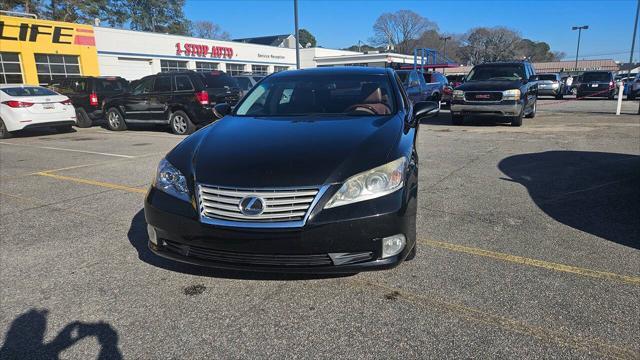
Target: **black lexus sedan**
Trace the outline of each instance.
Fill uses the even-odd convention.
[[[156,177],[145,199],[145,214],[148,225],[149,248],[158,255],[183,262],[227,269],[306,273],[356,272],[392,268],[415,253],[418,174],[418,156],[415,146],[419,119],[436,114],[439,106],[432,102],[410,103],[394,70],[381,68],[352,68],[321,68],[282,72],[269,76],[252,89],[233,110],[226,104],[216,104],[215,113],[221,119],[186,138],[161,160]]]

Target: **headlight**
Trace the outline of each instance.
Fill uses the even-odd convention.
[[[462,100],[464,97],[464,91],[460,90],[454,90],[452,95],[453,97],[453,99],[460,100]]]
[[[185,176],[170,163],[166,159],[162,159],[159,164],[156,177],[153,185],[159,190],[183,200],[189,201],[189,193]]]
[[[403,157],[389,163],[362,173],[350,177],[327,203],[324,208],[330,208],[358,202],[383,196],[391,193],[399,189],[403,186],[403,177],[406,164],[406,159]]]
[[[509,89],[511,90],[507,90],[503,91],[503,100],[513,100],[517,101],[520,100],[521,93],[519,89]]]
[[[553,83],[552,86],[552,88],[558,88],[560,85],[557,83]]]

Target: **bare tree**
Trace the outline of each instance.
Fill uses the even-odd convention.
[[[410,10],[400,10],[394,13],[384,13],[378,17],[373,26],[374,34],[373,43],[377,45],[393,48],[395,52],[409,54],[415,46],[415,40],[424,32],[428,30],[437,30],[437,25],[433,22]]]
[[[510,29],[503,27],[485,28],[481,27],[472,29],[467,35],[464,42],[466,44],[461,49],[460,56],[463,61],[470,64],[476,64],[484,62],[506,61],[518,59],[517,48],[520,43],[521,38],[518,33]]]
[[[230,34],[227,32],[222,30],[219,25],[210,21],[203,20],[205,21],[195,21],[192,26],[192,32],[194,36],[202,38],[224,40],[230,40]]]

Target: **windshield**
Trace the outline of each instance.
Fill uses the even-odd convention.
[[[610,74],[605,72],[594,72],[590,73],[584,73],[582,76],[582,81],[587,82],[608,82],[612,79],[610,79]]]
[[[13,88],[4,88],[0,90],[11,96],[17,97],[26,96],[52,96],[59,95],[58,93],[42,87],[17,87]]]
[[[525,67],[516,65],[502,65],[500,66],[480,66],[474,67],[467,77],[467,81],[492,81],[490,80],[499,81],[513,81],[525,79],[524,68]]]
[[[332,114],[337,115],[364,116],[385,115],[395,113],[395,101],[388,78],[385,74],[323,74],[299,74],[286,76],[276,76],[265,79],[251,91],[237,108],[235,115],[242,116],[295,116]]]
[[[538,74],[538,79],[542,81],[546,80],[555,81],[557,80],[556,75],[552,74],[540,74],[539,76]]]

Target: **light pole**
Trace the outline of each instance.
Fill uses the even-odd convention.
[[[627,75],[627,77],[629,77],[631,72],[631,68],[633,63],[633,57],[635,49],[635,44],[636,36],[638,25],[638,20],[640,13],[640,0],[638,0],[638,2],[634,23],[634,27],[632,39],[631,50],[630,54],[629,67]],[[640,112],[640,107],[639,109],[639,114]]]
[[[573,25],[572,30],[578,30],[579,32],[577,47],[575,65],[575,71],[577,71],[578,65],[579,48],[580,46],[581,32],[583,29],[586,30],[590,27],[587,25],[583,25],[585,26],[574,26]]]
[[[294,0],[294,19],[295,25],[296,55],[296,69],[300,69],[300,49],[299,38],[298,17],[298,4],[297,0]]]

